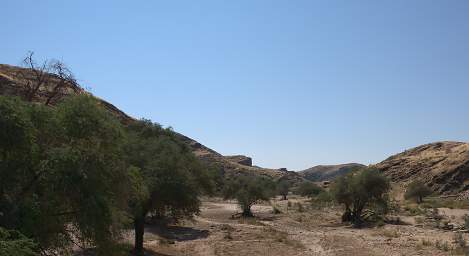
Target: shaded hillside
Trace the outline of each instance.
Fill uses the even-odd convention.
[[[288,174],[289,179],[296,180],[303,179],[295,173],[287,172],[277,169],[269,169],[251,166],[253,161],[249,158],[244,156],[224,156],[213,150],[190,138],[181,134],[177,133],[183,141],[187,143],[192,149],[194,153],[200,159],[210,164],[220,167],[225,175],[253,174],[267,176],[275,178],[280,178]],[[17,96],[24,97],[26,86],[37,81],[36,75],[33,70],[4,64],[0,64],[0,95]],[[66,81],[63,89],[57,95],[53,96],[53,88],[59,83],[64,81],[59,79],[56,75],[45,73],[39,89],[32,100],[36,102],[44,103],[47,98],[54,96],[50,106],[56,104],[65,97],[76,94],[91,94],[75,83]],[[135,121],[134,119],[110,103],[98,98],[101,104],[118,118],[124,124]]]
[[[301,176],[308,180],[316,182],[321,181],[329,181],[333,180],[338,177],[346,174],[353,170],[353,169],[361,167],[365,167],[364,165],[355,163],[347,163],[349,164],[333,165],[321,165],[315,166],[305,170],[298,172]]]
[[[426,183],[433,190],[441,194],[455,194],[464,191],[469,190],[469,144],[461,142],[437,142],[416,147],[390,157],[377,165],[374,166],[379,169],[394,182],[398,182],[407,183],[413,180],[420,180]]]

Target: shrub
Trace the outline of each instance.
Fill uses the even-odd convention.
[[[311,182],[307,181],[305,181],[300,184],[297,190],[297,193],[302,196],[308,197],[312,197],[318,195],[321,191],[322,193],[323,189],[317,185]]]
[[[422,203],[424,197],[431,195],[432,192],[431,189],[426,186],[423,182],[419,181],[415,181],[410,183],[407,187],[404,197],[406,198],[404,199],[415,199],[418,204]]]
[[[467,214],[465,214],[463,218],[464,220],[464,228],[467,230],[469,230],[469,215]]]
[[[340,177],[332,184],[331,191],[336,201],[345,206],[345,211],[342,217],[343,222],[350,221],[355,224],[359,224],[363,222],[362,217],[362,213],[365,208],[372,208],[380,210],[382,213],[386,209],[388,200],[387,193],[390,187],[388,180],[376,170],[367,168],[365,168],[356,172]]]
[[[462,233],[460,232],[456,232],[454,235],[453,239],[455,244],[459,247],[461,248],[465,248],[466,246],[466,241]]]

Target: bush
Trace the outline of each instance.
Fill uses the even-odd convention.
[[[458,233],[455,233],[453,238],[454,240],[454,242],[457,246],[461,248],[465,248],[466,246],[466,241],[462,233],[460,232],[456,232]]]
[[[415,199],[418,204],[422,203],[424,197],[431,195],[432,192],[431,189],[426,186],[423,182],[419,181],[415,181],[410,183],[407,187],[404,197],[406,198],[404,199]]]
[[[342,217],[343,222],[349,221],[355,224],[359,224],[363,222],[362,217],[362,213],[365,208],[373,208],[382,212],[384,212],[387,207],[388,200],[387,196],[390,186],[388,180],[377,171],[377,170],[366,168],[339,178],[332,184],[331,192],[338,203],[345,205],[345,211]]]
[[[242,210],[242,216],[247,217],[252,217],[251,207],[260,201],[265,200],[269,200],[275,193],[275,184],[269,179],[261,177],[256,176],[252,177],[244,176],[240,176],[232,180],[227,181],[224,188],[223,193],[225,199],[236,199],[238,203]]]
[[[297,190],[297,193],[302,196],[309,197],[313,197],[324,191],[322,188],[312,182],[306,181],[300,184]]]

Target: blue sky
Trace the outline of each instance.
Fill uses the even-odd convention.
[[[424,143],[443,140],[469,141],[469,2],[464,0],[444,1],[298,1],[275,0],[267,1],[40,1],[7,0],[2,2],[0,53],[0,63],[18,64],[27,51],[35,51],[38,59],[49,58],[61,59],[70,66],[83,86],[90,88],[94,94],[111,102],[132,116],[149,118],[193,138],[223,154],[244,154],[253,157],[255,164],[266,167],[284,167],[297,170],[320,164],[358,162],[366,164],[378,162],[393,154]]]

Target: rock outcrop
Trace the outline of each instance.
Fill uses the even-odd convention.
[[[232,156],[225,156],[226,159],[230,161],[238,163],[242,165],[248,166],[252,166],[252,158],[242,155],[236,155]]]

